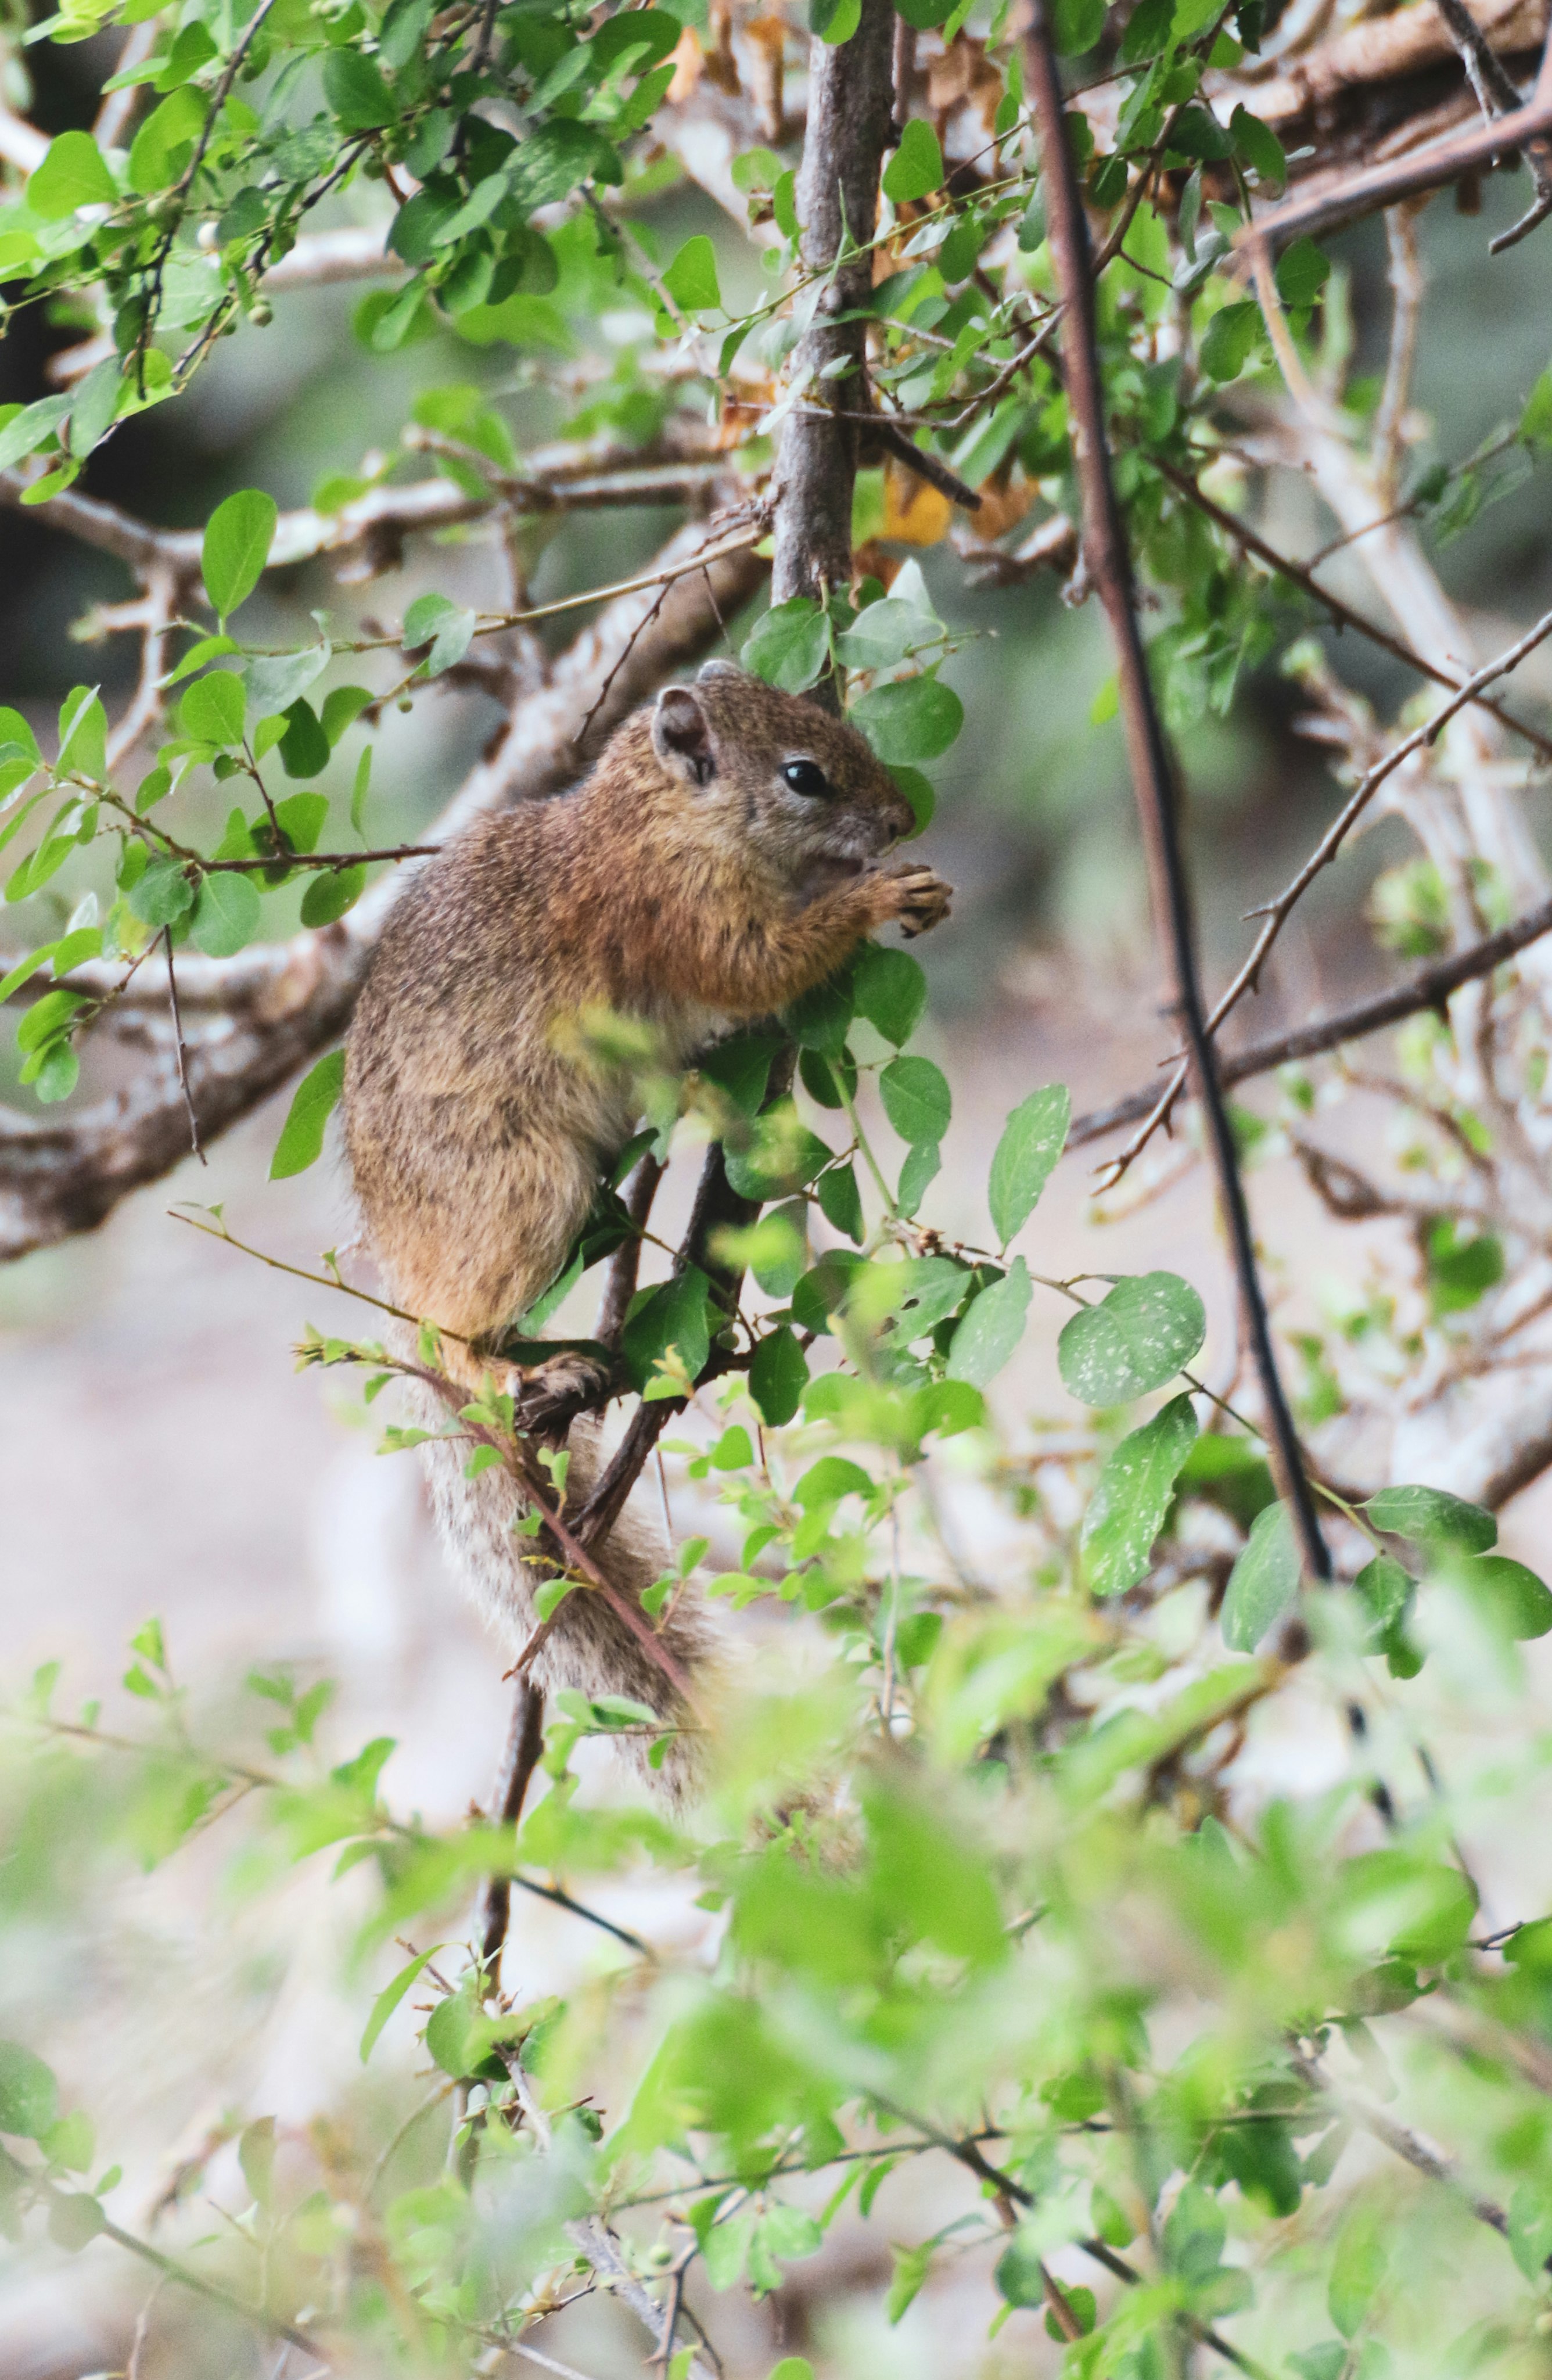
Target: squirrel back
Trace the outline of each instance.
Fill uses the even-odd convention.
[[[720,663],[691,687],[673,686],[620,727],[588,776],[569,793],[481,817],[423,869],[391,912],[348,1037],[345,1102],[347,1150],[369,1242],[396,1303],[465,1342],[494,1342],[559,1274],[607,1167],[637,1123],[627,1072],[585,1062],[576,1024],[608,1013],[649,1026],[667,1064],[680,1067],[730,1022],[778,1010],[834,970],[866,934],[894,919],[916,932],[947,913],[948,887],[921,867],[886,872],[876,864],[913,820],[899,790],[855,731],[817,707]],[[520,1645],[534,1624],[514,1484],[498,1471],[463,1481],[461,1446],[427,1447],[441,1526],[479,1598]],[[641,1647],[599,1597],[575,1590],[539,1658],[550,1682],[629,1694],[667,1714],[673,1695]],[[636,1597],[663,1567],[627,1511],[599,1555],[612,1582]],[[686,1674],[705,1662],[709,1622],[682,1597],[666,1639]],[[596,1430],[575,1427],[569,1502],[578,1501],[594,1467]],[[471,1388],[491,1366],[475,1347],[459,1348],[448,1364]]]

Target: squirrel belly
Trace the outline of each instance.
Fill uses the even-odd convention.
[[[682,1067],[721,1026],[777,1010],[833,971],[865,936],[892,920],[919,932],[947,913],[949,889],[927,868],[877,864],[913,822],[907,805],[859,735],[824,710],[715,663],[693,687],[672,686],[616,732],[590,775],[569,793],[480,818],[424,868],[392,911],[347,1037],[345,1110],[348,1155],[367,1239],[396,1304],[443,1329],[448,1369],[473,1389],[491,1366],[461,1341],[491,1342],[514,1323],[562,1269],[606,1168],[638,1122],[627,1072],[588,1061],[587,1021],[605,1011],[649,1027],[667,1064]],[[476,1601],[515,1650],[532,1633],[535,1567],[529,1541],[513,1535],[521,1494],[503,1470],[465,1479],[463,1443],[433,1440],[423,1448],[440,1531]],[[631,1695],[671,1721],[684,1715],[663,1673],[601,1596],[578,1587],[564,1599],[534,1669],[547,1685]],[[596,1552],[612,1584],[634,1601],[666,1568],[666,1549],[633,1503]],[[673,1603],[662,1641],[684,1676],[701,1680],[713,1658],[714,1629],[689,1593]],[[600,1426],[588,1416],[572,1426],[567,1504],[576,1510],[599,1469]],[[688,1755],[666,1762],[663,1782],[679,1791],[689,1773]]]

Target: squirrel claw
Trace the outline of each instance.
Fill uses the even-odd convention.
[[[940,923],[950,915],[952,888],[933,871],[924,867],[902,871],[891,880],[895,897],[894,914],[906,939],[912,939]]]
[[[600,1399],[612,1385],[612,1368],[597,1359],[573,1351],[552,1357],[515,1380],[515,1419],[517,1429],[525,1435],[562,1438],[580,1410]]]

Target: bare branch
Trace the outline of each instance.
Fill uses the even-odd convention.
[[[1451,956],[1420,971],[1410,982],[1339,1013],[1219,1058],[1219,1079],[1227,1087],[1291,1063],[1328,1051],[1429,1010],[1441,1010],[1450,995],[1464,984],[1490,974],[1518,953],[1552,931],[1552,901],[1548,901],[1519,920]],[[1075,1119],[1068,1136],[1068,1147],[1085,1145],[1148,1114],[1157,1103],[1158,1093],[1150,1088]]]
[[[1469,705],[1479,687],[1511,670],[1552,633],[1552,613],[1546,613],[1522,638],[1472,677],[1424,723],[1401,740],[1361,777],[1350,798],[1313,851],[1280,892],[1258,912],[1266,921],[1250,953],[1205,1022],[1208,1035],[1214,1034],[1246,993],[1255,988],[1272,947],[1293,908],[1316,878],[1337,857],[1352,829],[1381,784],[1411,756],[1433,742],[1449,721]],[[1182,1060],[1138,1132],[1111,1163],[1111,1180],[1118,1179],[1168,1117],[1184,1087],[1190,1066]]]
[[[655,601],[651,590],[620,597],[575,642],[555,667],[551,684],[518,703],[496,748],[467,779],[437,825],[443,841],[474,815],[509,801],[555,791],[572,779],[593,747],[672,671],[698,657],[758,584],[764,567],[747,548],[731,552],[699,524],[680,532],[658,557],[662,571],[682,572],[645,635],[640,621]],[[228,961],[178,960],[180,997],[233,1013],[233,1030],[190,1043],[188,1053],[189,1094],[203,1141],[210,1143],[338,1038],[346,1024],[384,917],[406,879],[403,871],[380,879],[345,919],[277,949],[251,949]],[[48,1120],[0,1110],[0,1259],[16,1257],[99,1225],[127,1193],[167,1173],[188,1151],[188,1125],[170,1046],[162,1061],[117,1096],[76,1114]],[[630,653],[580,755],[572,740],[598,689],[627,645]],[[696,556],[719,550],[721,557],[698,568]]]
[[[1476,125],[1412,153],[1344,177],[1314,194],[1291,198],[1256,215],[1253,223],[1236,237],[1236,246],[1247,249],[1263,237],[1279,243],[1328,231],[1412,198],[1439,189],[1485,166],[1508,160],[1535,137],[1552,135],[1552,91],[1543,96],[1539,90],[1532,103],[1491,123]],[[1402,17],[1425,12],[1407,10]]]

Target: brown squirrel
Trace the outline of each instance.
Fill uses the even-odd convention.
[[[683,1067],[731,1021],[767,1015],[828,977],[864,937],[894,920],[914,935],[947,916],[951,889],[927,867],[876,864],[913,822],[909,806],[857,732],[819,708],[720,662],[624,722],[585,780],[565,794],[481,817],[423,869],[391,913],[347,1038],[345,1108],[348,1154],[368,1241],[396,1303],[473,1345],[444,1342],[447,1368],[472,1388],[493,1370],[498,1387],[520,1393],[525,1378],[485,1354],[561,1270],[606,1169],[638,1123],[627,1077],[580,1062],[564,1048],[567,1022],[601,1008],[648,1024],[670,1065]],[[434,1439],[425,1448],[441,1532],[479,1605],[515,1649],[533,1630],[531,1548],[513,1532],[520,1493],[502,1469],[465,1478],[466,1446]],[[673,1718],[674,1694],[640,1644],[598,1593],[572,1592],[534,1665],[545,1683],[628,1695]],[[651,1532],[629,1508],[597,1553],[612,1584],[634,1599],[665,1567]],[[673,1608],[661,1641],[686,1677],[705,1670],[713,1636],[704,1609],[685,1596]],[[574,1510],[598,1472],[597,1422],[573,1424],[567,1503]]]

